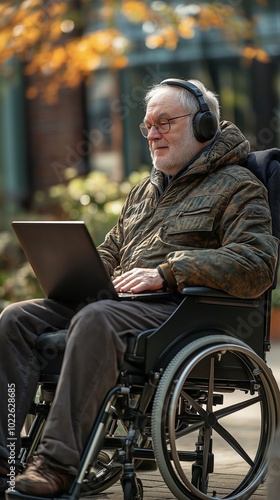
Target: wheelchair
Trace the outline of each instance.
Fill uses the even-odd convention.
[[[174,497],[180,500],[205,500],[211,498],[237,500],[249,498],[264,480],[267,472],[267,454],[280,420],[280,392],[275,379],[266,362],[266,354],[270,348],[271,288],[258,298],[252,299],[237,298],[221,291],[203,287],[189,287],[182,291],[183,299],[174,312],[159,328],[143,332],[135,339],[130,340],[117,385],[106,396],[82,456],[80,470],[68,494],[61,497],[72,500],[101,493],[121,480],[124,500],[142,500],[144,496],[143,483],[137,476],[137,469],[143,460],[155,460],[164,481]],[[34,417],[27,435],[22,438],[22,450],[19,458],[22,466],[37,447],[54,395],[66,342],[66,331],[42,335],[38,338],[36,348],[41,362],[40,391],[39,401],[33,404],[31,411]],[[258,175],[268,188],[273,221],[273,232],[279,239],[280,233],[280,152],[275,149],[262,152],[249,154],[247,165]],[[11,491],[6,493],[7,500],[41,499]],[[228,454],[234,456],[233,463],[225,470]],[[249,438],[248,423],[254,430],[254,439]]]

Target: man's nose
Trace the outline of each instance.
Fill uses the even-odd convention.
[[[147,138],[150,140],[154,139],[155,138],[161,137],[162,135],[158,130],[154,124],[153,123],[150,127]]]

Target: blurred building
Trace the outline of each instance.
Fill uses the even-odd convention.
[[[46,104],[41,97],[26,100],[25,89],[31,78],[27,82],[22,66],[14,60],[7,63],[0,81],[0,194],[4,211],[12,211],[17,207],[29,207],[34,192],[63,181],[67,167],[75,167],[81,175],[93,169],[100,169],[110,173],[116,179],[122,179],[130,172],[145,164],[150,164],[149,154],[146,142],[140,134],[138,125],[142,121],[144,112],[142,101],[144,93],[154,83],[168,77],[190,78],[201,79],[210,89],[219,93],[223,119],[234,121],[250,140],[253,150],[280,146],[280,5],[277,0],[269,1],[267,7],[258,7],[258,2],[246,2],[248,19],[258,15],[254,36],[256,44],[264,49],[269,57],[268,62],[250,61],[244,59],[234,43],[224,39],[218,30],[198,31],[193,38],[180,41],[176,51],[168,51],[163,49],[149,50],[145,47],[142,27],[123,21],[121,27],[132,41],[132,51],[129,57],[130,62],[127,68],[115,73],[106,69],[97,71],[91,83],[74,89],[60,90],[58,102],[53,105]]]

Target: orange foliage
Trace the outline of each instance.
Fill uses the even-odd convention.
[[[45,91],[47,102],[54,102],[56,94],[60,87],[74,87],[80,84],[86,76],[91,75],[102,63],[117,69],[120,69],[126,66],[128,62],[126,57],[115,48],[114,42],[120,35],[118,31],[113,29],[109,29],[89,34],[77,40],[71,40],[63,46],[51,46],[47,43],[42,45],[40,51],[35,53],[30,63],[26,65],[25,71],[28,76],[40,72],[48,76],[55,75],[55,80],[46,85]],[[27,89],[26,98],[32,98],[36,95],[33,87],[32,90]]]
[[[132,1],[126,0],[122,2],[122,12],[131,22],[136,23],[144,22],[150,19],[152,15],[151,11],[148,6],[144,2],[135,0],[136,1]]]
[[[258,60],[258,61],[263,63],[267,63],[270,61],[270,57],[268,55],[264,50],[260,48],[256,48],[249,46],[248,46],[243,49],[243,54],[245,58],[246,59],[250,61],[254,59]]]
[[[191,38],[193,37],[195,33],[194,30],[195,24],[196,24],[194,19],[190,17],[186,17],[179,21],[178,28],[179,35],[183,38]]]
[[[154,49],[159,48],[164,46],[165,41],[163,36],[161,35],[163,34],[156,33],[158,34],[148,35],[146,38],[146,46],[150,49]]]
[[[249,21],[242,13],[242,3],[236,8],[225,3],[203,3],[174,7],[167,2],[152,2],[137,0],[104,0],[101,8],[97,8],[87,0],[82,0],[80,11],[71,11],[71,0],[25,0],[20,2],[2,0],[0,4],[0,64],[15,55],[25,62],[26,74],[30,76],[37,73],[51,77],[51,83],[46,86],[48,98],[51,102],[60,87],[77,85],[102,65],[118,69],[125,67],[128,63],[127,53],[130,48],[130,42],[124,34],[116,28],[118,16],[123,16],[131,23],[148,24],[151,29],[144,37],[148,49],[164,49],[175,50],[180,37],[187,39],[192,38],[197,30],[217,29],[221,31],[228,40],[242,46],[242,40],[253,40],[253,20]],[[270,59],[262,48],[254,48],[252,41],[251,46],[245,47],[242,53],[247,60],[256,59],[264,63]],[[86,11],[93,20],[103,24],[104,28],[83,34],[78,34],[75,28],[84,26],[87,21]],[[27,91],[27,98],[33,98],[39,90],[32,86]],[[260,4],[267,0],[258,0]],[[69,29],[63,30],[66,25]]]
[[[198,24],[201,29],[218,28],[224,27],[223,26],[223,25],[225,21],[225,16],[224,7],[219,6],[218,10],[215,4],[213,7],[204,5],[201,8],[200,13],[198,19]]]

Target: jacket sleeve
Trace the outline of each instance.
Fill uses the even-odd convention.
[[[120,238],[119,225],[117,223],[106,236],[104,242],[97,247],[98,251],[105,266],[110,276],[113,276],[115,268],[119,265],[119,260]]]
[[[103,262],[108,271],[110,276],[113,276],[120,263],[121,257],[121,251],[123,244],[123,215],[129,205],[130,194],[123,206],[121,213],[118,218],[116,225],[109,231],[105,237],[103,242],[97,248]]]
[[[167,277],[172,273],[177,283],[179,292],[186,286],[206,286],[223,290],[232,295],[245,298],[260,296],[272,284],[278,256],[278,240],[271,234],[271,216],[265,187],[260,183],[252,185],[250,181],[242,180],[230,198],[226,209],[222,215],[218,229],[220,246],[214,249],[209,248],[175,251],[168,254],[163,270]]]

